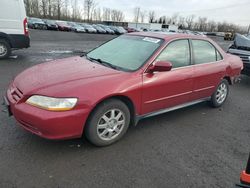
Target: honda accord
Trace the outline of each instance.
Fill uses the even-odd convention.
[[[4,98],[5,104],[10,115],[13,115],[23,128],[35,134],[48,139],[68,139],[81,137],[85,135],[90,142],[97,146],[106,146],[118,141],[126,132],[130,124],[135,126],[140,119],[167,112],[195,104],[204,101],[209,101],[213,107],[220,107],[227,99],[229,92],[229,88],[237,79],[243,67],[243,63],[239,57],[226,53],[213,41],[206,37],[183,34],[174,34],[141,32],[122,35],[94,49],[83,56],[67,58],[37,65],[26,70],[18,75],[11,83]]]

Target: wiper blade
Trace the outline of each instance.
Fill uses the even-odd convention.
[[[107,66],[116,70],[120,69],[116,66],[110,63],[104,61],[99,58],[92,58],[88,56],[87,57],[86,55],[87,59],[98,62],[98,63],[103,65],[106,66]]]

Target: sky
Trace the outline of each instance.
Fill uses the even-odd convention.
[[[193,14],[197,17],[201,16],[206,17],[210,20],[221,21],[225,21],[244,26],[248,26],[250,23],[250,0],[159,0],[125,0],[95,0],[95,1],[99,7],[104,7],[121,10],[125,13],[125,17],[126,21],[133,21],[134,13],[134,8],[139,7],[143,10],[149,11],[154,10],[156,13],[157,17],[164,16],[171,16],[176,13],[179,13],[179,15],[185,16]]]

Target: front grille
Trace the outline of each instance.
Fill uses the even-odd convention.
[[[16,102],[17,102],[21,100],[23,96],[23,92],[19,89],[18,88],[13,86],[13,87],[10,88],[10,93],[12,97],[12,99]]]

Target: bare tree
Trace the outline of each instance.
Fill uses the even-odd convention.
[[[213,32],[216,31],[217,25],[215,21],[210,20],[210,21],[207,22],[207,31]]]
[[[156,18],[156,14],[155,11],[150,11],[149,14],[149,23],[151,23],[155,22]]]
[[[57,15],[57,19],[60,20],[62,15],[62,13],[63,1],[61,0],[56,0],[55,3],[55,7]]]
[[[179,16],[178,23],[179,27],[181,28],[185,28],[185,17],[181,16]]]
[[[140,22],[143,23],[144,23],[147,12],[145,11],[141,11],[140,14]]]
[[[43,17],[46,18],[47,14],[47,4],[46,0],[41,0],[41,5],[40,5],[42,12]]]
[[[103,8],[103,11],[102,18],[104,21],[108,21],[111,20],[111,9],[109,8]]]
[[[84,3],[85,19],[86,17],[87,21],[90,21],[95,7],[96,5],[95,1],[93,0],[85,0]]]
[[[72,11],[72,15],[71,17],[67,16],[69,15],[67,6],[66,5],[66,1],[67,1],[69,0],[65,0],[65,9],[66,13],[65,17],[68,19],[70,18],[71,19],[74,21],[80,20],[81,18],[81,10],[78,5],[78,0],[71,0]]]
[[[122,11],[113,9],[111,12],[111,20],[114,21],[119,22],[123,21],[125,17],[123,12]]]
[[[201,31],[206,31],[207,24],[206,26],[207,18],[205,17],[199,17],[198,20],[197,24],[198,22],[198,30]]]
[[[31,0],[24,0],[26,11],[27,15],[31,15]]]
[[[97,21],[101,21],[102,19],[101,14],[101,10],[102,9],[98,8],[94,10],[93,16],[93,20]]]
[[[186,24],[187,22],[187,27],[188,29],[192,29],[194,23],[195,15],[189,15],[189,16],[185,18]]]
[[[176,24],[178,20],[179,15],[180,14],[176,13],[172,15],[171,19],[171,23],[169,24]]]

